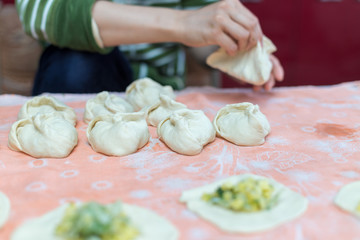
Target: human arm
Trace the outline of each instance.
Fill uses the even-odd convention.
[[[262,34],[258,19],[237,0],[224,0],[196,10],[179,10],[139,6],[129,6],[103,1],[99,1],[94,4],[93,11],[93,16],[99,28],[100,35],[105,46],[146,42],[150,43],[163,42],[179,42],[189,46],[197,47],[211,45],[218,45],[224,48],[230,54],[235,54],[236,51],[254,46],[258,40],[262,38]]]
[[[16,0],[16,6],[25,30],[28,34],[37,39],[48,42],[61,47],[67,47],[80,50],[107,52],[96,41],[92,24],[94,19],[105,47],[110,47],[125,44],[167,42],[179,42],[189,46],[195,46],[218,45],[226,49],[230,54],[234,54],[237,50],[247,48],[255,44],[262,34],[257,18],[253,15],[237,0],[224,0],[196,10],[177,10],[157,7],[135,6],[124,5],[106,1],[85,0],[79,1],[61,0],[38,1],[34,0]]]

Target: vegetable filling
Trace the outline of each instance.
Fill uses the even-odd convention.
[[[206,193],[202,195],[202,200],[218,206],[238,212],[256,212],[269,209],[273,207],[277,202],[278,195],[274,196],[274,187],[266,180],[257,180],[250,177],[249,178],[242,180],[235,184],[229,183],[225,183],[218,188],[215,192],[211,193]]]
[[[122,205],[120,201],[111,204],[103,205],[95,202],[91,202],[78,206],[72,202],[66,210],[64,216],[58,226],[56,227],[55,234],[60,237],[67,240],[132,240],[139,234],[137,229],[130,224],[130,219],[122,212]]]

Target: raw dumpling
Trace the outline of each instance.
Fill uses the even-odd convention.
[[[336,196],[334,201],[336,205],[340,207],[342,209],[350,213],[359,218],[360,218],[360,181],[356,181],[348,184],[341,188],[341,189]]]
[[[263,46],[259,41],[256,46],[249,50],[245,51],[239,51],[236,55],[232,56],[228,55],[225,50],[221,48],[216,51],[210,55],[207,59],[207,64],[214,68],[216,68],[236,78],[254,85],[262,85],[269,80],[272,69],[272,64],[269,57],[271,53],[275,52],[276,48],[274,44],[267,37],[263,37]]]
[[[160,95],[160,101],[153,105],[147,109],[146,110],[147,118],[147,122],[148,124],[156,127],[162,120],[169,116],[173,112],[176,110],[180,109],[187,108],[184,104],[177,102],[169,97],[165,95]]]
[[[84,121],[85,123],[89,123],[93,118],[100,115],[113,114],[120,112],[133,112],[134,110],[132,106],[124,99],[120,97],[113,94],[109,94],[106,90],[96,95],[96,97],[87,101],[86,104],[84,115]]]
[[[177,229],[168,220],[152,211],[138,206],[122,203],[122,209],[124,213],[130,220],[131,224],[135,226],[139,231],[139,235],[133,240],[176,240],[179,236]],[[60,238],[55,235],[55,230],[62,219],[69,204],[64,204],[40,217],[28,220],[18,227],[11,236],[10,240],[22,240],[26,239],[37,240],[59,240]]]
[[[200,153],[205,145],[211,142],[215,139],[216,133],[210,121],[204,113],[200,110],[181,109],[176,111],[159,123],[157,130],[157,133],[160,139],[172,150],[181,154],[188,155],[195,155]]]
[[[271,229],[279,225],[296,218],[303,214],[307,208],[308,200],[302,196],[283,185],[271,179],[256,175],[248,174],[232,176],[231,177],[200,187],[183,192],[180,201],[186,203],[188,208],[204,219],[209,221],[225,231],[229,232],[252,233]],[[210,194],[214,192],[220,187],[226,185],[240,183],[238,182],[249,178],[260,180],[260,184],[264,184],[264,180],[270,184],[273,188],[273,200],[275,201],[269,209],[252,212],[242,212],[230,210],[203,200],[204,194]]]
[[[10,211],[10,202],[8,198],[4,193],[0,192],[0,229],[5,224],[9,217]]]
[[[57,158],[63,158],[68,156],[76,145],[77,145],[78,139],[77,131],[73,125],[62,117],[61,113],[57,112],[50,112],[52,113],[38,114],[29,118],[19,120],[12,125],[9,135],[8,144],[9,148],[15,151],[24,152],[36,158],[50,157]]]
[[[45,113],[59,112],[61,116],[75,126],[76,124],[76,115],[74,110],[60,101],[55,98],[51,96],[38,96],[29,100],[23,105],[18,114],[18,120],[19,120],[31,117],[37,114],[38,113],[42,114]]]
[[[90,144],[94,151],[108,155],[117,156],[124,156],[135,152],[140,148],[141,148],[149,141],[150,135],[144,112],[137,112],[135,113],[118,113],[114,115],[101,115],[93,119],[89,124],[87,130],[87,137]]]
[[[144,79],[139,79],[135,81],[126,88],[126,100],[134,107],[135,111],[137,111],[145,107],[151,106],[159,101],[160,94],[166,95],[172,99],[175,99],[175,95],[173,90],[171,86],[161,86],[160,84],[149,78],[142,78]]]
[[[268,121],[265,115],[260,112],[258,105],[254,105],[248,102],[227,105],[218,111],[213,121],[214,127],[218,135],[231,142],[237,145],[251,146],[260,145],[265,142],[265,138],[269,133],[271,129]]]

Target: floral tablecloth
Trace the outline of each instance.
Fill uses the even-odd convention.
[[[42,158],[38,159],[7,149],[7,139],[11,125],[16,121],[18,112],[22,104],[30,98],[16,95],[0,95],[0,190],[9,197],[12,207],[9,220],[0,231],[0,239],[9,239],[14,229],[27,219],[39,216],[65,202],[94,200],[104,203],[112,202],[118,200],[148,208],[165,217],[177,227],[180,233],[180,239],[192,240],[203,239],[225,240],[246,239],[256,240],[275,239],[360,239],[360,220],[341,210],[333,204],[333,199],[340,188],[346,184],[360,179],[360,83],[355,81],[338,85],[317,87],[307,86],[274,89],[271,93],[261,92],[255,93],[248,89],[188,88],[177,93],[177,101],[184,103],[191,109],[202,109],[211,120],[219,109],[227,104],[242,102],[251,102],[260,106],[260,110],[266,115],[271,125],[272,130],[264,145],[255,147],[243,147],[234,145],[219,138],[205,147],[201,154],[194,156],[184,156],[171,151],[157,138],[155,127],[149,127],[152,136],[148,144],[137,152],[126,157],[110,157],[94,152],[88,143],[85,134],[87,125],[82,120],[86,100],[95,96],[94,94],[53,94],[59,99],[75,109],[78,117],[77,129],[79,136],[79,144],[67,158],[61,159]],[[275,179],[306,197],[309,201],[308,209],[301,217],[269,231],[250,235],[225,233],[193,214],[179,200],[182,191],[203,185],[232,175],[252,173]],[[125,93],[115,93],[123,97]]]

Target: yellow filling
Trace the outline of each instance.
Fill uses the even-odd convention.
[[[66,210],[63,219],[56,228],[55,234],[65,240],[133,240],[138,234],[138,230],[130,224],[128,217],[122,212],[121,206],[121,202],[117,202],[113,204],[104,205],[94,202],[90,202],[79,207],[72,203]]]
[[[202,195],[202,200],[203,200],[212,204],[217,205],[230,210],[240,212],[255,212],[270,209],[277,201],[277,197],[273,195],[274,191],[274,187],[266,180],[256,180],[250,177],[249,178],[242,180],[234,185],[230,183],[226,183],[222,185],[213,193],[206,193]]]
[[[356,207],[355,211],[360,214],[360,201],[359,201]]]

